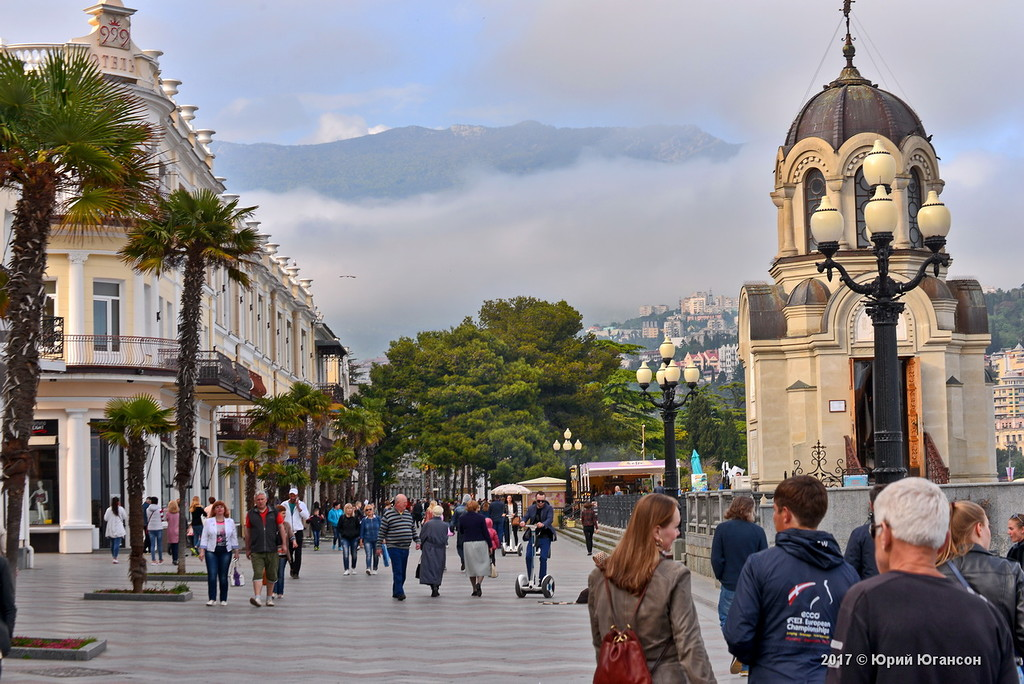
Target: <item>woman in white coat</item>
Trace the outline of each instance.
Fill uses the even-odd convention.
[[[126,535],[126,512],[123,506],[120,505],[119,497],[113,497],[110,505],[104,514],[104,520],[106,524],[105,532],[105,536],[111,540],[111,552],[114,564],[119,563],[118,556],[120,548]]]
[[[239,556],[239,545],[236,524],[231,518],[226,517],[227,512],[226,503],[218,500],[211,505],[211,515],[205,520],[199,544],[199,559],[206,562],[208,574],[208,606],[217,605],[218,594],[217,590],[219,584],[219,605],[227,605],[228,581],[228,573],[232,559],[237,561]]]

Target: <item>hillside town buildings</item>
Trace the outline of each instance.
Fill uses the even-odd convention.
[[[995,444],[997,449],[1012,449],[1019,452],[1024,451],[1024,346],[1020,344],[1011,349],[1003,349],[990,356],[990,366],[996,380],[993,390],[993,402],[995,422]]]
[[[26,491],[34,504],[26,507],[24,541],[35,552],[87,553],[108,542],[101,533],[101,518],[114,495],[129,508],[142,502],[125,501],[125,455],[100,437],[96,428],[109,399],[147,394],[167,408],[175,405],[178,311],[183,279],[175,269],[151,276],[133,272],[116,254],[124,242],[124,229],[112,226],[70,236],[58,232],[50,243],[46,276],[46,339],[32,444],[39,456],[39,470],[31,474]],[[253,284],[247,289],[229,281],[224,271],[209,272],[203,296],[202,347],[198,386],[197,460],[190,493],[205,502],[210,495],[225,501],[238,520],[242,504],[239,477],[220,474],[230,460],[222,452],[223,440],[246,437],[244,412],[256,398],[286,392],[297,380],[320,386],[340,403],[350,392],[346,349],[322,319],[312,295],[311,282],[265,233],[262,251],[249,273]],[[106,76],[121,83],[145,104],[147,119],[161,131],[157,141],[161,191],[211,189],[230,201],[238,196],[225,194],[226,180],[216,176],[210,144],[214,131],[199,126],[195,106],[177,102],[179,82],[161,72],[159,50],[140,49],[132,32],[132,10],[117,0],[104,0],[85,10],[92,31],[65,43],[0,45],[32,66],[54,49],[86,50]],[[179,494],[173,485],[174,439],[150,441],[145,484],[146,496],[157,496],[162,505]],[[4,239],[8,240],[16,196],[9,192],[0,194]]]

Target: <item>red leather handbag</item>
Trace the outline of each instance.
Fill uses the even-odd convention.
[[[629,623],[622,630],[613,625],[603,637],[598,657],[598,663],[593,680],[593,684],[651,684],[652,680],[643,647]],[[648,582],[638,600],[633,616],[634,622],[638,610],[647,590]],[[605,585],[610,607],[612,604],[608,580],[605,576]]]

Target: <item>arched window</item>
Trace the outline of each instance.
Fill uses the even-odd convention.
[[[867,233],[864,212],[865,206],[872,196],[872,189],[868,184],[865,178],[862,168],[858,167],[855,176],[856,229],[857,227],[857,247],[862,248],[871,247],[872,245]]]
[[[812,215],[819,205],[826,192],[826,185],[822,172],[817,169],[811,169],[804,175],[804,194],[805,224],[807,248],[807,253],[813,253],[818,249],[810,229]]]
[[[918,226],[917,215],[922,203],[922,184],[920,174],[916,166],[911,169],[911,177],[906,191],[909,220],[909,240],[912,248],[920,248],[924,247],[923,238]]]

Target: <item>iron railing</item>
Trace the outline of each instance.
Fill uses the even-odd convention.
[[[176,358],[177,340],[149,337],[106,335],[63,335],[64,358],[68,366],[119,367],[129,367],[135,369],[149,369],[174,370],[174,363],[170,360]]]
[[[642,496],[641,494],[623,494],[621,495],[603,495],[596,497],[597,504],[599,524],[619,528],[624,528],[628,525],[633,509]]]
[[[345,400],[343,385],[336,383],[318,383],[315,388],[328,395],[334,403],[343,403]]]
[[[50,359],[62,359],[64,355],[64,321],[63,317],[44,316],[41,321],[41,325],[39,343],[39,349],[40,357]]]

